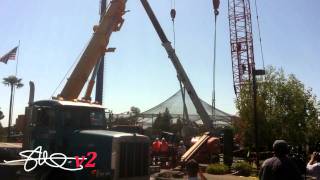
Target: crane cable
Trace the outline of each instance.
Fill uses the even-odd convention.
[[[262,43],[261,33],[259,20],[258,9],[257,5],[257,1],[255,0],[255,9],[257,22],[258,32],[259,39],[260,45],[260,49],[263,66],[263,69],[265,69],[264,58]]]
[[[171,9],[170,14],[172,22],[173,36],[173,47],[175,51],[176,46],[176,42],[175,21],[176,14],[175,5],[175,0],[171,0]],[[181,93],[183,102],[183,119],[184,119],[188,122],[189,120],[188,113],[185,101],[185,94],[186,90],[182,83],[181,79],[180,79],[179,75],[177,75],[178,77],[180,88]]]
[[[218,11],[220,3],[220,1],[218,0],[213,0],[214,16],[215,14],[214,21],[214,49],[213,66],[213,83],[212,100],[212,113],[211,111],[213,118],[213,122],[217,121],[216,120],[216,89],[215,85],[216,75],[216,42],[217,26],[217,16],[219,15],[219,11]]]

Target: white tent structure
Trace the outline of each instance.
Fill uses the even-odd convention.
[[[151,126],[153,122],[159,113],[161,113],[165,112],[166,108],[168,109],[173,119],[182,118],[183,116],[183,103],[182,94],[180,90],[166,100],[158,105],[146,111],[141,114],[142,118],[141,117],[140,121],[143,125],[144,126]],[[204,101],[200,99],[205,109],[213,121],[214,126],[229,126],[231,123],[232,117],[233,116],[229,114],[218,109],[213,109],[213,107]],[[199,115],[198,115],[195,107],[193,104],[191,99],[187,93],[186,93],[185,97],[185,101],[189,118],[189,120],[198,124],[203,124],[201,120]],[[215,112],[215,116],[214,117],[213,112]]]

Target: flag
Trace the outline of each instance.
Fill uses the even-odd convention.
[[[18,46],[14,48],[6,54],[0,58],[0,62],[2,62],[6,64],[7,64],[8,60],[14,60],[16,57]]]

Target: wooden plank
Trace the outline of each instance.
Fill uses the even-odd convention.
[[[210,137],[209,133],[206,133],[202,136],[201,136],[199,140],[192,146],[182,155],[181,160],[182,162],[186,162],[192,158],[198,151],[202,146],[202,145],[206,143],[207,141],[211,136]]]

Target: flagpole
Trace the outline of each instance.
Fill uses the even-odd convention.
[[[19,41],[17,51],[18,51],[17,54],[17,59],[16,64],[15,75],[17,78],[18,68],[18,64],[20,49],[20,39]]]

